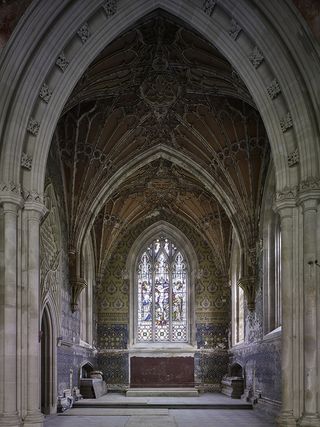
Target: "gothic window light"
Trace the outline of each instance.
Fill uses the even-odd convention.
[[[136,342],[141,343],[177,342],[184,343],[188,342],[188,291],[188,265],[185,257],[182,251],[170,240],[163,236],[158,237],[160,238],[155,239],[143,250],[141,255],[138,260],[137,273],[137,321]]]
[[[235,235],[233,237],[233,241],[231,257],[231,274],[232,296],[232,341],[233,345],[238,344],[244,341],[244,291],[238,284],[240,277],[240,260],[241,258],[239,245]]]
[[[264,332],[267,334],[280,328],[282,320],[281,303],[281,237],[280,218],[278,214],[273,211],[272,207],[275,191],[275,177],[273,169],[271,167],[266,183],[262,212],[262,226],[263,248],[263,292],[264,314]]]

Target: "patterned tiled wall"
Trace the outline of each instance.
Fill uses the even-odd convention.
[[[277,335],[272,338],[265,339],[263,331],[263,306],[262,283],[262,256],[260,262],[259,279],[255,302],[255,310],[250,312],[245,305],[245,342],[238,346],[234,347],[230,353],[230,364],[238,363],[244,368],[245,385],[247,389],[255,390],[255,395],[272,400],[272,401],[281,402],[281,336]]]
[[[55,146],[55,142],[53,142],[49,155],[47,166],[47,180],[53,184],[59,207],[62,251],[61,262],[60,293],[59,291],[60,303],[60,323],[61,327],[57,334],[62,338],[63,344],[57,348],[57,372],[58,394],[62,394],[63,390],[70,387],[70,374],[71,372],[73,386],[79,386],[80,371],[80,367],[83,362],[90,361],[96,368],[97,364],[97,360],[92,350],[84,348],[79,346],[80,334],[80,317],[79,312],[71,313],[71,292],[69,284],[68,257],[68,235],[66,214],[66,210],[64,204],[63,185],[59,163],[60,162],[57,156],[58,150]],[[94,337],[96,336],[94,331]]]
[[[165,220],[177,227],[186,235],[192,244],[198,256],[199,268],[202,274],[195,287],[196,299],[196,338],[199,351],[195,360],[195,370],[198,375],[196,381],[202,384],[219,387],[221,379],[227,370],[228,327],[229,323],[230,291],[228,285],[217,276],[217,270],[211,248],[201,237],[198,232],[185,223],[175,218],[164,214],[160,219]],[[119,238],[119,242],[110,257],[102,284],[97,293],[98,309],[98,329],[99,367],[103,372],[108,384],[123,385],[128,383],[128,355],[125,351],[128,345],[129,311],[129,288],[128,283],[123,277],[128,254],[133,244],[142,232],[154,222],[153,218],[141,223]]]

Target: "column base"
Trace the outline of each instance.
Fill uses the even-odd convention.
[[[19,427],[21,426],[21,422],[20,418],[16,412],[16,414],[12,414],[2,413],[4,414],[0,414],[0,427]]]
[[[318,415],[317,414],[314,414],[310,415],[303,415],[300,419],[298,423],[298,426],[305,427],[320,427],[320,419]]]
[[[43,427],[44,419],[44,415],[39,411],[35,412],[29,413],[25,417],[23,426],[26,427]]]
[[[277,419],[277,426],[280,427],[295,427],[297,426],[297,422],[295,417],[290,413],[280,413],[279,417]]]

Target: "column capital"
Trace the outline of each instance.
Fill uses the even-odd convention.
[[[276,191],[275,199],[273,205],[273,210],[277,213],[283,218],[292,216],[293,209],[298,205],[296,203],[298,188],[295,186],[291,187],[285,187],[280,191]]]
[[[48,210],[44,204],[42,202],[34,200],[27,200],[25,203],[24,208],[31,218],[35,219],[40,221],[48,212]]]
[[[4,205],[5,203],[9,203],[17,206],[17,209],[22,207],[24,202],[22,195],[21,186],[12,182],[8,183],[0,183],[0,205]]]
[[[298,204],[302,205],[304,211],[309,210],[316,210],[318,205],[320,201],[320,179],[311,177],[302,181],[299,185],[299,190],[297,200]]]

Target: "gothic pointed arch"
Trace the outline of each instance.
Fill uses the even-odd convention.
[[[156,240],[163,238],[167,240],[170,244],[174,243],[178,249],[177,253],[178,255],[180,247],[185,256],[188,267],[188,284],[187,295],[185,295],[185,308],[187,315],[186,324],[186,331],[183,338],[176,340],[167,336],[163,341],[167,343],[170,342],[179,344],[179,341],[194,346],[196,342],[195,331],[195,315],[194,311],[195,295],[195,284],[199,271],[197,256],[188,238],[176,227],[165,221],[159,221],[146,229],[136,240],[132,246],[127,259],[126,267],[130,284],[130,332],[129,343],[130,347],[141,344],[145,341],[140,332],[140,339],[138,336],[138,314],[142,301],[139,301],[139,281],[145,278],[139,275],[139,268],[141,274],[141,258],[143,258],[143,253],[146,247],[154,242],[157,244]],[[146,341],[161,342],[161,339],[157,339],[154,337]],[[156,277],[155,275],[153,286],[155,286]],[[170,302],[170,310],[174,310]],[[168,325],[168,330],[172,327],[170,322],[170,328]],[[152,323],[154,328],[155,319]],[[169,333],[172,334],[172,328]],[[154,294],[152,298],[156,298]]]

